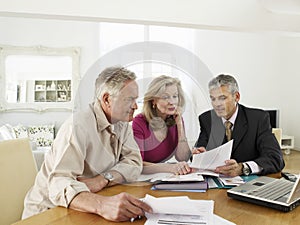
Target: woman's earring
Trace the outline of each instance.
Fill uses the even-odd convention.
[[[152,107],[154,110],[156,108],[155,104],[153,104]]]

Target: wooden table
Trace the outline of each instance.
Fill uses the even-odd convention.
[[[214,200],[214,213],[222,217],[239,225],[283,225],[298,224],[300,220],[300,207],[298,207],[292,211],[287,213],[268,208],[232,199],[226,196],[226,189],[211,189],[204,193],[179,192],[167,191],[154,191],[150,190],[151,186],[147,183],[133,183],[135,184],[117,185],[116,186],[107,188],[98,193],[107,196],[114,195],[123,192],[127,192],[139,198],[144,197],[146,193],[156,197],[171,196],[179,196],[184,195],[188,196],[192,199],[207,200]],[[18,222],[14,223],[14,225],[31,225],[36,224],[41,225],[45,224],[52,225],[99,225],[108,224],[106,225],[120,224],[124,225],[129,224],[133,224],[140,225],[145,223],[146,219],[137,220],[132,223],[128,222],[116,223],[108,221],[97,215],[77,211],[60,207],[56,207],[45,212]]]

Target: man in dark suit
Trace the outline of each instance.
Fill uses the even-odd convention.
[[[200,153],[204,151],[212,149],[221,145],[230,139],[233,139],[233,145],[231,159],[225,162],[226,165],[216,168],[216,172],[231,176],[257,174],[264,175],[279,172],[283,169],[284,163],[282,153],[279,145],[271,129],[269,114],[263,110],[246,107],[238,103],[240,99],[240,95],[238,85],[233,76],[221,74],[209,82],[209,92],[213,109],[204,113],[199,116],[200,130],[200,134],[195,146],[197,146],[193,151],[194,154]],[[225,127],[228,123],[229,125],[227,132]]]

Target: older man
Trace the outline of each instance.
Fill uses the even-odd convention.
[[[76,113],[62,125],[53,144],[53,146],[39,172],[34,185],[25,198],[25,208],[23,214],[23,218],[39,213],[56,206],[68,207],[77,210],[97,214],[109,220],[116,221],[125,221],[142,215],[146,212],[151,212],[151,208],[140,200],[128,194],[124,193],[109,197],[99,195],[94,193],[106,187],[118,183],[134,181],[142,171],[142,162],[138,147],[134,140],[132,130],[128,123],[133,119],[133,114],[137,107],[136,100],[138,96],[138,87],[134,73],[122,67],[111,67],[104,70],[97,79],[95,85],[95,100],[86,111]]]

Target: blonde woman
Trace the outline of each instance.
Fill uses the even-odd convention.
[[[161,75],[153,80],[150,84],[144,96],[144,103],[142,113],[137,115],[133,120],[133,130],[135,139],[139,146],[143,160],[143,169],[142,173],[147,174],[161,172],[169,172],[177,174],[186,174],[192,171],[191,170],[186,161],[191,157],[191,151],[188,145],[182,117],[182,111],[185,104],[185,101],[180,81],[176,78],[164,75]],[[163,163],[174,156],[178,163]]]

